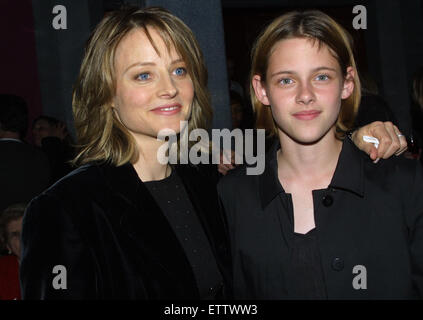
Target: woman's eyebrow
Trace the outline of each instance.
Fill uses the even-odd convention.
[[[125,73],[130,69],[136,66],[153,66],[157,65],[153,62],[136,62],[127,67],[124,72]],[[172,61],[171,64],[172,65],[182,62],[184,62],[185,61],[181,58],[179,58],[177,59]]]
[[[136,66],[152,66],[156,65],[155,63],[151,62],[138,62],[134,63],[127,67],[124,71],[125,74],[129,69],[130,69]]]
[[[183,62],[185,61],[181,58],[179,58],[177,59],[172,61],[171,64],[171,65]]]

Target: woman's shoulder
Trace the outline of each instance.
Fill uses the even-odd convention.
[[[42,219],[56,221],[66,221],[72,216],[83,214],[87,214],[91,205],[89,204],[95,201],[104,202],[108,197],[107,184],[101,173],[101,166],[97,164],[88,164],[77,168],[64,177],[59,180],[36,197],[32,199],[27,208],[24,219],[26,221]]]
[[[93,163],[83,165],[75,169],[57,181],[47,189],[43,193],[50,195],[60,195],[64,193],[70,193],[74,194],[83,193],[93,188],[101,185],[102,180],[101,169],[101,165]]]
[[[103,173],[103,165],[94,163],[83,165],[75,169],[65,176],[53,184],[36,197],[31,200],[30,205],[34,206],[34,204],[42,204],[47,206],[51,205],[64,208],[69,207],[74,207],[90,199],[94,199],[98,196],[103,196],[107,193],[108,185]]]

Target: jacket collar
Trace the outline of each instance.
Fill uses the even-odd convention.
[[[342,148],[335,171],[334,175],[329,186],[329,188],[341,189],[352,192],[362,197],[364,194],[364,173],[363,169],[364,165],[364,156],[356,147],[350,139],[345,139]],[[263,174],[259,176],[259,192],[261,203],[263,209],[279,194],[285,192],[279,181],[277,169],[277,152],[280,148],[279,140],[275,140],[273,144],[266,155],[266,165]]]
[[[125,164],[120,166],[114,166],[109,164],[105,164],[101,165],[101,167],[104,177],[110,188],[122,198],[131,203],[136,199],[140,190],[140,180],[137,173],[134,168],[129,162]]]
[[[134,241],[134,243],[140,243],[143,249],[151,248],[150,253],[165,268],[172,274],[179,274],[180,283],[192,283],[195,290],[183,293],[188,297],[199,298],[193,272],[187,273],[191,268],[183,249],[161,209],[139,177],[133,166],[128,163],[118,167],[106,164],[100,166],[106,181],[114,194],[125,202],[132,210],[126,206],[120,205],[120,223]],[[220,261],[226,258],[221,255],[227,255],[221,250],[221,246],[227,242],[224,224],[216,216],[218,212],[216,188],[212,183],[206,183],[200,176],[199,172],[193,172],[197,169],[189,165],[177,165],[172,167],[177,173],[183,183],[188,196],[197,214],[201,224],[210,242],[211,248],[217,258],[218,263],[224,276],[227,271]]]
[[[346,190],[356,194],[362,198],[364,195],[364,162],[367,156],[359,150],[349,138],[344,139],[342,150],[340,154],[335,172],[329,187]]]
[[[112,201],[113,207],[120,225],[132,240],[129,245],[133,245],[135,250],[139,251],[141,257],[146,255],[167,271],[167,274],[175,278],[175,288],[171,289],[179,291],[179,295],[193,299],[197,299],[199,295],[193,272],[189,271],[191,267],[183,248],[180,244],[170,224],[151,194],[139,178],[132,164],[127,163],[118,167],[107,164],[101,165],[100,169],[103,173],[105,179],[112,191],[112,196],[124,201]],[[150,265],[144,260],[139,262],[140,267]]]

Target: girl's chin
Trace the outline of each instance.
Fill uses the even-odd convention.
[[[308,132],[303,134],[296,132],[295,132],[291,135],[289,135],[291,139],[295,142],[299,144],[306,145],[311,145],[316,143],[320,141],[324,138],[326,134],[323,132],[317,132],[313,134],[313,133]]]

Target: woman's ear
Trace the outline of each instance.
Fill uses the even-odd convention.
[[[353,93],[354,87],[354,81],[356,74],[355,70],[350,66],[347,69],[346,75],[344,80],[342,92],[341,97],[342,99],[346,99]]]
[[[268,100],[266,89],[264,84],[261,79],[261,76],[257,75],[254,75],[252,80],[252,84],[257,98],[262,104],[266,105],[270,105],[269,98]]]

